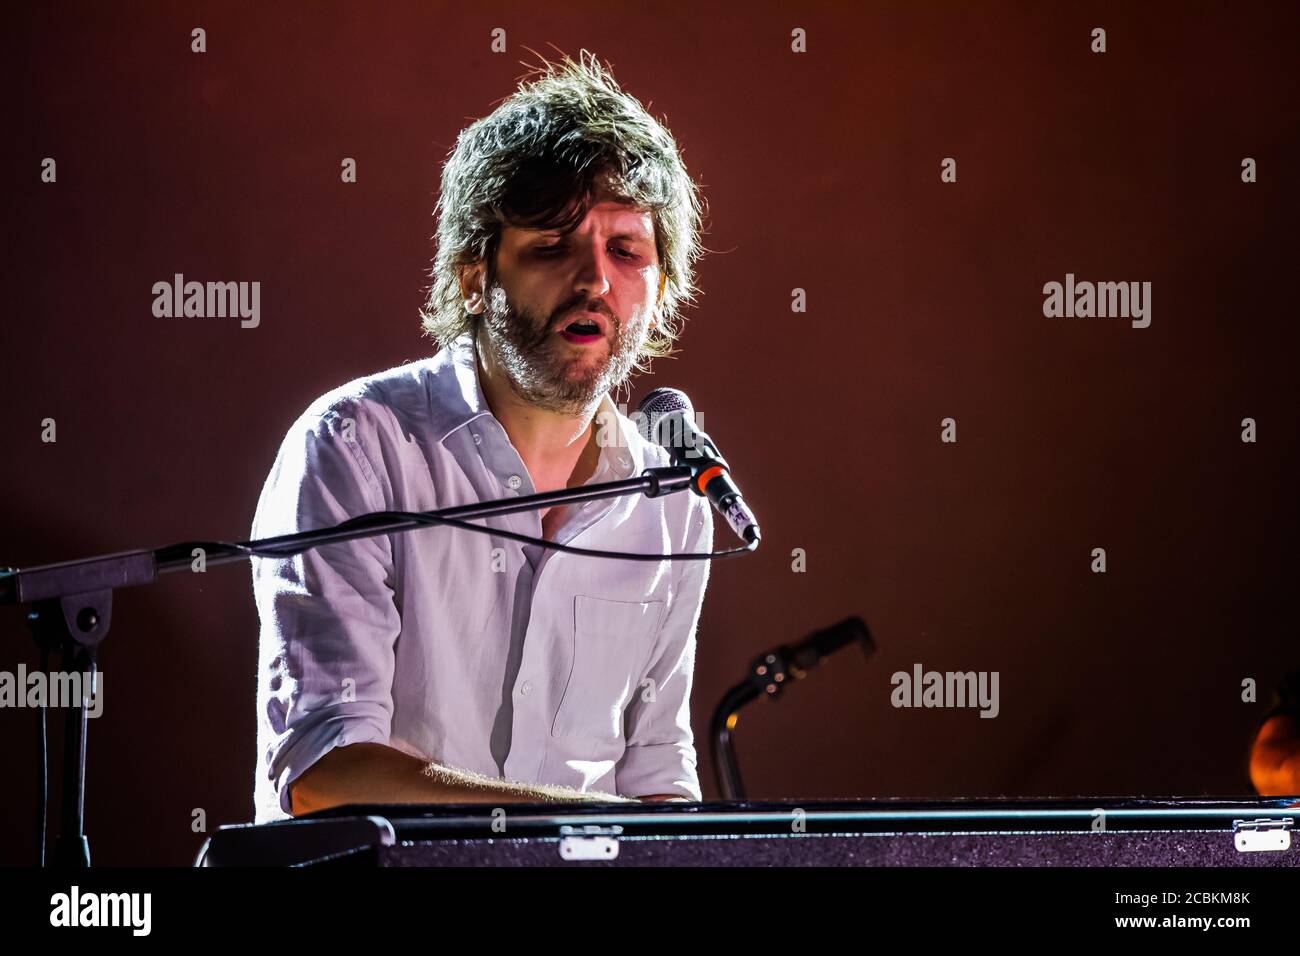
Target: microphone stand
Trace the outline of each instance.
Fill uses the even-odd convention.
[[[794,646],[782,645],[757,656],[751,663],[748,676],[725,693],[712,714],[710,740],[716,777],[724,800],[745,800],[746,795],[735,752],[732,731],[738,721],[740,708],[760,697],[777,699],[790,681],[802,679],[827,656],[850,643],[858,643],[868,659],[875,649],[875,642],[865,622],[859,617],[851,617],[813,633]]]
[[[26,622],[40,648],[57,652],[64,669],[83,672],[96,687],[97,650],[109,630],[114,589],[155,583],[159,574],[192,569],[195,548],[203,549],[205,565],[230,563],[256,557],[275,558],[274,554],[251,555],[246,549],[281,551],[287,556],[327,544],[434,526],[427,522],[374,512],[331,527],[234,544],[184,542],[152,550],[138,550],[0,572],[0,604],[30,604]],[[652,498],[690,488],[696,470],[686,465],[647,468],[640,476],[511,498],[461,505],[420,513],[428,518],[470,519],[515,513],[579,502],[643,493]],[[90,867],[89,842],[84,829],[86,742],[87,720],[84,683],[81,699],[74,704],[65,722],[62,786],[61,828],[55,844],[54,863],[57,867],[82,868]]]

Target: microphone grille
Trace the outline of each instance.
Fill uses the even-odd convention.
[[[664,387],[653,390],[639,403],[636,416],[638,428],[643,438],[652,443],[658,444],[656,436],[659,423],[665,416],[682,411],[686,417],[693,419],[694,411],[690,400],[684,392],[671,388]]]

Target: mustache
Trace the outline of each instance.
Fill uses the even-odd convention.
[[[621,341],[623,334],[622,321],[603,300],[581,295],[575,296],[556,309],[548,316],[538,313],[511,301],[499,283],[494,283],[489,290],[486,320],[515,342],[516,346],[524,351],[533,351],[546,348],[553,333],[574,321],[572,316],[575,311],[595,312],[605,316],[610,333],[616,342]]]
[[[584,296],[568,303],[556,310],[547,328],[554,328],[569,324],[570,316],[577,311],[600,313],[609,319],[614,330],[618,329],[619,321],[610,308],[600,300],[589,300]]]

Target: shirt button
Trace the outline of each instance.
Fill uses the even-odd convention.
[[[532,686],[530,681],[526,680],[521,684],[520,691],[521,695],[526,696],[531,692]]]
[[[476,445],[480,445],[482,440],[479,433],[472,433],[473,440]]]
[[[522,482],[521,477],[516,474],[508,476],[506,483],[509,488],[513,490],[517,490],[521,486]]]

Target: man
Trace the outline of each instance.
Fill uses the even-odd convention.
[[[622,478],[670,462],[666,452],[645,442],[608,396],[651,358],[671,353],[679,304],[692,298],[701,206],[672,136],[586,54],[521,87],[493,113],[463,131],[444,169],[432,290],[423,316],[425,330],[443,346],[437,355],[352,382],[318,399],[289,430],[262,493],[251,533],[258,538],[334,524],[358,514],[384,510],[418,511]],[[256,819],[261,822],[349,803],[502,803],[552,800],[701,799],[689,714],[697,622],[709,574],[709,561],[624,561],[573,555],[461,529],[440,527],[326,546],[289,559],[253,559],[254,591],[261,619]],[[687,493],[652,499],[633,496],[486,519],[479,524],[581,547],[641,553],[712,550],[712,515],[706,499]]]

